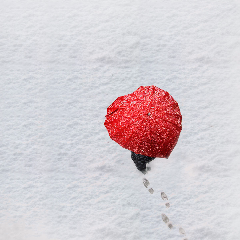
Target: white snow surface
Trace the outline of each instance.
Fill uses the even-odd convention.
[[[239,161],[240,151],[240,96],[239,92],[240,66],[240,0],[147,0],[71,0],[13,1],[0,1],[1,10],[0,19],[0,157],[0,240],[180,240],[184,238],[178,231],[177,227],[182,226],[188,240],[240,240],[240,165]],[[156,159],[150,164],[152,169],[145,176],[137,170],[130,156],[130,152],[111,140],[104,125],[106,109],[117,97],[131,93],[139,87],[154,85],[169,92],[179,104],[183,118],[183,128],[178,142],[169,159]],[[154,193],[150,194],[141,181],[144,176],[149,180]],[[174,227],[170,230],[161,218],[162,212],[168,216]],[[161,190],[167,194],[171,207],[167,210],[161,197]]]

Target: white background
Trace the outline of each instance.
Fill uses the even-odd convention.
[[[240,69],[240,0],[181,0],[102,0],[79,0],[11,1],[0,1],[1,10],[0,19],[0,198],[0,240],[182,240],[177,228],[182,225],[189,240],[238,240],[240,235],[240,187],[239,138],[240,98],[239,89]],[[169,92],[179,104],[183,118],[183,128],[177,145],[168,159],[156,159],[150,164],[152,169],[146,176],[155,192],[151,195],[142,184],[143,174],[136,169],[128,151],[110,139],[104,124],[106,109],[117,97],[134,92],[140,85],[145,86],[154,85]],[[161,219],[162,212],[166,214],[174,226],[171,231]],[[162,190],[168,195],[171,206],[168,210],[160,196]]]

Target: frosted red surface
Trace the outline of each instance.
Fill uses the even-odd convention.
[[[124,148],[125,148],[139,154],[152,157],[159,157],[168,158],[178,140],[182,127],[182,116],[178,104],[169,93],[155,86],[140,86],[137,90],[130,94],[119,97],[107,108],[107,112],[106,119],[104,124],[108,131],[110,138],[115,141]]]

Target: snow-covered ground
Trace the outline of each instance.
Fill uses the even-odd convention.
[[[189,240],[240,240],[240,165],[239,161],[240,151],[240,96],[239,92],[240,66],[240,0],[234,0],[180,0],[85,0],[13,1],[0,1],[1,10],[0,19],[0,168],[0,240],[179,240],[183,239],[177,228],[182,225]],[[142,184],[143,174],[136,169],[128,151],[110,139],[104,124],[106,109],[117,97],[133,92],[141,85],[154,85],[169,92],[179,104],[183,118],[183,129],[178,142],[169,159],[156,159],[151,164],[152,169],[146,176],[155,192],[151,195]],[[171,231],[161,219],[162,212],[168,216],[174,227]],[[171,207],[167,210],[160,195],[162,190],[167,194]]]

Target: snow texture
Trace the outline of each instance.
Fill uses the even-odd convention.
[[[0,19],[0,105],[1,109],[0,120],[0,240],[168,240],[180,240],[184,238],[175,227],[180,226],[184,229],[189,240],[238,240],[240,235],[240,172],[240,138],[240,96],[239,92],[240,64],[240,0],[234,0],[181,0],[102,0],[67,0],[18,1],[2,0]],[[111,140],[103,124],[107,107],[118,97],[132,92],[140,86],[154,85],[169,92],[179,104],[183,118],[183,128],[178,142],[169,159],[156,159],[150,163],[151,171],[145,175],[137,170],[130,156],[130,152]],[[143,177],[147,178],[154,193],[150,194],[141,181]],[[170,229],[162,220],[162,214],[166,214],[175,228]],[[161,191],[166,193],[171,207],[167,209],[161,197]]]

